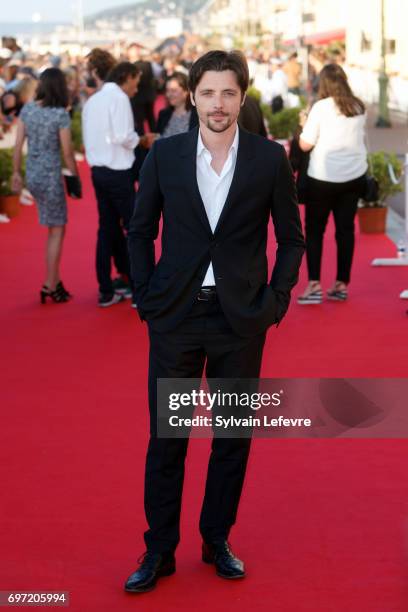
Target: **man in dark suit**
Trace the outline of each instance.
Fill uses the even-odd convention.
[[[155,142],[144,164],[134,213],[128,235],[132,274],[141,319],[147,321],[150,338],[149,378],[150,438],[146,461],[145,484],[145,509],[149,528],[145,534],[146,550],[140,568],[128,578],[124,589],[130,592],[143,592],[154,587],[158,578],[175,572],[175,550],[179,541],[179,523],[187,438],[162,438],[157,435],[157,381],[161,378],[201,378],[204,368],[207,378],[258,378],[267,328],[281,321],[289,306],[291,290],[296,283],[304,246],[292,172],[283,147],[237,127],[237,120],[248,85],[248,69],[244,56],[238,52],[211,51],[197,60],[190,71],[189,82],[192,102],[199,116],[199,126],[189,132]],[[217,575],[234,580],[245,576],[243,563],[232,552],[227,541],[230,530],[235,521],[249,453],[251,438],[220,438],[213,439],[199,529],[203,538],[202,561],[215,564]],[[278,247],[271,279],[267,280],[267,231],[270,214],[273,220]],[[155,264],[154,244],[163,215],[161,259]]]

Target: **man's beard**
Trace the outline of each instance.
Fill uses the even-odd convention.
[[[206,126],[207,128],[216,133],[221,133],[225,131],[232,125],[233,121],[230,115],[227,114],[225,115],[226,123],[219,124],[215,123],[215,124],[211,123],[211,119],[212,119],[211,115],[207,115]]]

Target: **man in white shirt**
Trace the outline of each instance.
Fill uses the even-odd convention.
[[[292,172],[282,146],[237,127],[237,119],[245,99],[249,78],[246,60],[240,52],[211,51],[193,63],[189,77],[191,99],[199,118],[199,127],[185,133],[156,141],[143,165],[135,207],[128,234],[130,259],[139,316],[148,323],[150,341],[149,378],[150,440],[146,459],[145,508],[149,529],[144,533],[147,550],[140,567],[126,580],[125,591],[136,593],[152,590],[159,578],[175,572],[175,552],[180,536],[179,525],[185,460],[188,444],[188,431],[159,432],[159,425],[168,418],[167,390],[162,402],[157,402],[161,379],[201,379],[204,369],[211,389],[212,379],[258,379],[266,330],[281,321],[289,305],[291,289],[296,282],[304,246]],[[250,449],[251,437],[234,429],[227,438],[214,434],[199,527],[203,539],[202,560],[215,565],[217,576],[228,579],[241,579],[245,576],[244,565],[232,552],[228,542],[229,533],[235,522]],[[268,283],[266,251],[269,219],[272,215],[278,246],[272,277]],[[161,216],[163,220],[161,257],[156,265],[154,254],[154,241],[157,237]]]
[[[273,112],[277,112],[288,105],[288,80],[283,68],[283,61],[280,57],[271,59],[272,72],[271,85],[271,104]]]
[[[123,227],[126,231],[133,212],[135,195],[134,178],[132,169],[135,158],[134,149],[139,144],[143,146],[147,144],[148,138],[141,139],[135,131],[133,117],[129,98],[136,93],[140,76],[136,67],[129,62],[123,62],[116,65],[110,72],[106,82],[85,104],[82,115],[83,138],[87,160],[92,169],[92,178],[98,205],[99,223],[96,252],[96,268],[99,287],[99,306],[107,307],[120,302],[123,296],[114,291],[111,276],[111,258],[114,246],[121,245],[122,251],[120,259],[126,263],[126,273],[130,279],[129,261],[125,242],[119,238]]]
[[[119,293],[128,298],[132,296],[132,292],[128,276],[128,256],[125,236],[123,231],[117,234],[113,245],[112,256],[113,262],[118,274],[112,281],[114,292]],[[106,50],[96,47],[87,56],[87,70],[91,79],[95,81],[97,91],[102,88],[110,72],[118,62],[112,54]],[[88,98],[95,93],[91,88],[88,92]],[[134,154],[137,155],[137,148]]]

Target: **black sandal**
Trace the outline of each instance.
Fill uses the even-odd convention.
[[[60,291],[61,292],[69,299],[70,299],[73,297],[71,293],[65,288],[62,281],[59,281],[56,287],[56,291]]]
[[[40,291],[40,298],[41,304],[45,304],[48,297],[56,303],[64,303],[69,301],[72,296],[64,287],[61,281],[57,284],[55,291],[51,291],[45,284]]]

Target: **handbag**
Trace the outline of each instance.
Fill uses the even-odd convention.
[[[304,204],[307,197],[307,180],[308,178],[307,173],[310,157],[310,152],[305,152],[300,148],[299,141],[299,137],[302,130],[298,128],[291,142],[289,154],[289,160],[293,170],[296,174],[296,180],[295,178],[298,204]]]
[[[82,187],[80,179],[78,176],[72,174],[68,171],[64,169],[63,173],[66,189],[68,196],[74,199],[78,199],[82,198]]]
[[[366,202],[374,202],[378,201],[379,195],[379,188],[378,181],[367,171],[365,178],[364,189],[361,198]]]

